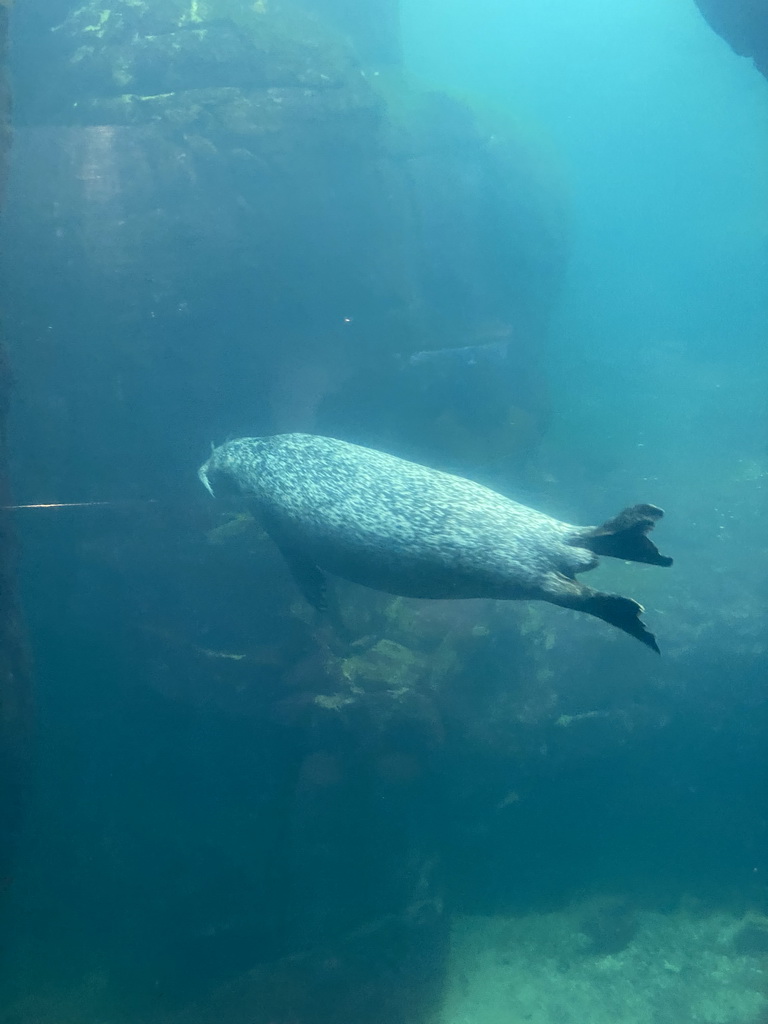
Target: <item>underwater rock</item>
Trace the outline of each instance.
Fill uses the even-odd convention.
[[[35,88],[27,92],[20,116],[24,122],[55,124],[104,124],[107,111],[116,118],[112,123],[153,123],[164,120],[170,128],[191,129],[201,106],[217,117],[241,94],[254,107],[248,111],[248,119],[257,130],[263,111],[271,113],[287,99],[313,100],[317,91],[329,93],[335,106],[346,89],[354,99],[341,98],[341,107],[350,109],[362,94],[372,94],[350,45],[339,35],[323,29],[323,23],[305,16],[285,19],[234,3],[221,9],[195,2],[192,15],[187,5],[166,3],[154,9],[142,3],[121,3],[106,12],[93,0],[70,13],[55,29],[55,45],[51,60],[51,82],[35,82]],[[228,131],[226,122],[220,126],[220,134]],[[319,113],[316,103],[308,112]]]
[[[768,79],[768,7],[763,0],[695,0],[699,9],[714,30],[727,41],[738,55],[752,58],[757,69]]]
[[[427,674],[429,666],[428,659],[389,639],[382,638],[366,651],[352,654],[342,661],[341,668],[343,675],[354,685],[360,686],[367,691],[376,688],[383,687],[393,695],[406,693],[412,687],[417,685]]]
[[[341,26],[352,8],[340,0],[338,25],[293,5],[123,0],[108,8],[89,0],[58,21],[43,41],[47,74],[33,76],[34,62],[20,61],[16,162],[20,187],[6,221],[7,244],[18,253],[7,291],[19,298],[17,317],[36,339],[34,374],[50,365],[61,394],[60,419],[38,444],[34,400],[25,429],[43,489],[64,463],[50,434],[72,449],[66,421],[77,416],[85,433],[109,419],[128,460],[119,468],[107,460],[81,481],[113,479],[115,492],[126,493],[142,477],[150,488],[163,487],[181,444],[207,444],[231,429],[314,428],[314,420],[370,443],[419,444],[416,455],[465,470],[490,450],[522,461],[537,448],[546,422],[548,402],[543,355],[553,302],[563,274],[565,252],[564,201],[557,168],[541,155],[535,133],[486,123],[466,105],[365,65]],[[504,373],[510,397],[481,370],[469,411],[456,401],[456,375],[447,374],[437,398],[388,368],[411,354],[492,343],[498,331],[510,334]],[[160,387],[166,360],[184,368],[178,386],[186,401],[168,417],[151,467],[131,465],[133,424],[170,398]],[[52,280],[71,297],[67,335],[81,340],[69,349],[65,366],[49,328],[62,314],[58,294],[33,284]],[[94,356],[120,384],[113,394],[95,382]],[[188,358],[192,325],[212,341]],[[102,316],[111,322],[109,355],[103,347]],[[393,395],[403,412],[392,418]]]
[[[589,939],[588,953],[597,956],[605,956],[614,955],[626,949],[636,936],[639,928],[639,919],[637,911],[627,898],[606,899],[596,901],[596,904],[580,923],[579,930]]]
[[[365,4],[357,0],[299,0],[303,7],[338,27],[342,31],[352,37],[356,49],[365,60],[378,64],[397,64],[401,58],[400,35],[400,0],[366,0]]]
[[[754,956],[763,956],[768,954],[768,917],[762,916],[756,916],[746,921],[733,937],[731,945],[735,952],[741,955]]]
[[[489,326],[489,333],[503,333],[505,338],[480,339],[478,344],[400,354],[382,361],[375,376],[365,368],[346,381],[342,387],[325,398],[317,410],[318,429],[334,436],[360,435],[360,423],[371,447],[388,446],[392,437],[391,408],[398,406],[398,450],[407,452],[416,461],[427,462],[456,473],[478,472],[493,476],[524,467],[543,434],[549,416],[544,374],[509,328]]]

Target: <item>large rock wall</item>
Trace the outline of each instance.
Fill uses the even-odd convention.
[[[40,494],[66,472],[72,486],[124,496],[157,489],[214,440],[228,434],[312,427],[320,403],[329,395],[351,398],[396,368],[395,354],[467,345],[501,334],[511,337],[518,387],[501,416],[510,450],[524,454],[536,446],[547,411],[542,353],[564,256],[562,205],[554,172],[520,139],[487,129],[464,106],[445,97],[415,93],[361,62],[345,37],[311,15],[231,4],[231,10],[170,2],[162,6],[86,4],[64,18],[45,41],[50,76],[27,79],[20,67],[17,157],[20,182],[10,213],[9,242],[16,251],[10,278],[29,337],[17,356],[35,366],[37,385],[23,427]],[[86,479],[66,456],[106,422],[126,459],[116,466],[105,447],[89,446]],[[51,387],[60,391],[53,443],[38,414]],[[424,415],[390,439],[395,444],[427,431]],[[142,459],[137,430],[156,453],[150,466]]]
[[[30,669],[17,591],[17,539],[13,514],[8,508],[12,503],[10,486],[7,424],[12,388],[12,374],[6,341],[0,326],[0,900],[4,897],[13,877],[13,863],[29,771],[32,707]],[[7,169],[12,136],[11,123],[11,96],[7,70],[9,6],[3,2],[0,6],[0,206],[4,201]]]
[[[38,922],[52,904],[63,909],[45,932],[50,951],[18,928],[16,945],[50,961],[62,950],[71,976],[91,976],[95,949],[110,965],[105,1000],[123,986],[134,994],[144,1020],[164,1019],[191,1003],[190,1020],[412,1023],[426,1017],[439,996],[446,940],[437,779],[444,741],[434,703],[415,686],[428,677],[434,637],[419,651],[386,632],[386,613],[374,602],[354,628],[361,644],[350,649],[308,618],[273,551],[240,525],[221,520],[194,475],[210,443],[231,434],[341,424],[347,436],[403,446],[420,442],[431,417],[432,451],[468,466],[489,443],[524,459],[538,444],[547,411],[542,354],[564,257],[562,205],[554,171],[520,138],[484,127],[466,106],[443,96],[415,92],[390,75],[351,29],[352,6],[334,4],[333,19],[289,3],[90,3],[62,10],[44,32],[42,9],[24,9],[38,29],[18,51],[18,129],[5,244],[12,255],[5,268],[21,401],[15,415],[18,485],[27,501],[117,500],[116,506],[56,511],[25,520],[29,600],[43,685],[46,768],[40,801],[45,847],[32,865],[23,921]],[[446,403],[462,402],[461,365],[442,406],[425,411],[416,388],[407,410],[398,375],[411,354],[489,341],[510,347],[525,381],[484,430],[437,420]],[[357,392],[371,399],[359,414]],[[102,1003],[90,1014],[112,1016]]]

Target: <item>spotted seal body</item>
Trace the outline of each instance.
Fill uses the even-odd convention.
[[[599,528],[569,525],[515,502],[479,484],[347,442],[308,434],[286,434],[269,437],[237,439],[216,448],[198,473],[212,495],[214,486],[230,484],[252,499],[264,527],[281,550],[306,597],[319,608],[323,601],[323,570],[353,582],[401,596],[424,598],[537,599],[592,614],[628,632],[658,652],[655,639],[640,620],[641,606],[628,598],[596,592],[575,580],[576,574],[594,568],[600,554],[659,565],[671,565],[646,536],[663,512],[651,504],[634,506]]]

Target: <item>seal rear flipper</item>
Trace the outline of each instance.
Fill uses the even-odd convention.
[[[631,599],[622,596],[592,591],[581,607],[581,610],[593,615],[618,628],[639,640],[654,651],[660,653],[654,634],[647,629],[640,617],[644,610],[643,606]]]
[[[662,566],[670,566],[673,562],[672,558],[661,555],[654,543],[648,538],[647,534],[664,514],[662,509],[648,504],[639,504],[624,510],[614,518],[599,526],[580,531],[568,542],[574,546],[583,547],[599,555],[604,555],[625,560]]]
[[[631,635],[657,653],[660,653],[655,637],[646,627],[639,616],[645,611],[638,602],[620,595],[609,594],[596,591],[576,581],[559,574],[553,574],[550,582],[542,594],[543,598],[551,603],[595,616]]]

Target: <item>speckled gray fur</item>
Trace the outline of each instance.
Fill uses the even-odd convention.
[[[595,567],[598,556],[579,542],[596,530],[564,523],[504,497],[482,485],[347,442],[308,434],[286,434],[270,437],[237,439],[215,449],[198,474],[212,494],[223,476],[253,500],[266,528],[291,563],[297,559],[356,583],[398,595],[425,598],[539,599],[608,617],[588,605],[595,593],[573,579],[575,574]],[[642,625],[626,630],[656,649]],[[641,606],[633,602],[635,619]]]

